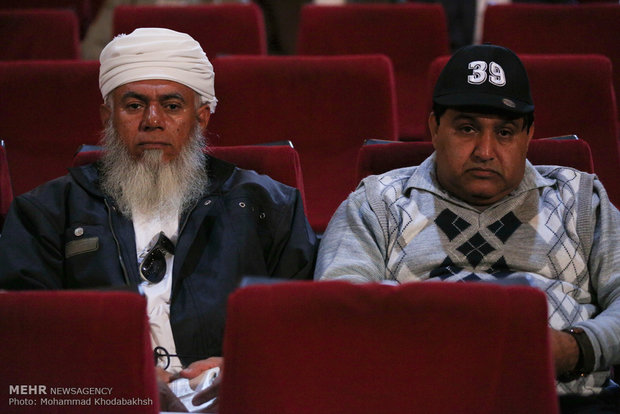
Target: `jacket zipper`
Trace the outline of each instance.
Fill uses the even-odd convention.
[[[116,244],[118,257],[121,267],[126,285],[130,285],[129,279],[125,265],[121,254],[120,245],[119,241],[115,233],[114,228],[112,224],[112,213],[113,209],[110,206],[107,199],[103,198],[108,212],[108,222],[111,232]]]

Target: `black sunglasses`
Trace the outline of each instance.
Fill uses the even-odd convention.
[[[166,273],[166,261],[165,257],[166,253],[174,254],[175,248],[171,240],[161,231],[157,236],[157,242],[149,249],[139,267],[140,276],[145,280],[155,284],[162,280]]]

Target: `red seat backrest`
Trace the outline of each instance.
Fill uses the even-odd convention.
[[[327,413],[350,414],[367,413],[557,413],[557,398],[548,337],[546,297],[541,290],[524,286],[504,286],[482,283],[423,282],[394,286],[338,282],[293,282],[277,284],[249,286],[238,290],[229,297],[224,345],[226,368],[220,393],[220,414],[273,412],[282,414]]]
[[[93,0],[3,0],[0,3],[0,9],[44,9],[69,10],[75,13],[78,17],[79,25],[80,38],[83,38],[90,24],[95,18],[97,10],[92,3]],[[45,32],[53,39],[55,36],[55,32]]]
[[[65,174],[79,145],[84,143],[95,144],[99,141],[102,128],[99,111],[102,100],[98,85],[99,62],[95,61],[36,61],[0,62],[0,87],[3,103],[0,113],[0,137],[5,141],[10,153],[9,164],[13,181],[15,195],[21,194],[49,180]],[[34,104],[38,110],[32,110]]]
[[[549,54],[553,53],[576,54],[601,54],[609,57],[613,65],[613,76],[616,97],[620,96],[620,34],[619,26],[620,18],[620,6],[617,1],[616,4],[545,5],[541,4],[524,4],[494,5],[486,8],[482,35],[483,41],[498,44],[509,48],[519,54]],[[616,108],[615,118],[620,121],[620,108]],[[599,74],[592,69],[589,76],[595,77]],[[578,85],[571,82],[564,85]]]
[[[303,55],[332,55],[377,53],[384,54],[390,58],[394,68],[398,106],[399,140],[423,139],[426,127],[426,117],[423,110],[426,108],[425,95],[427,68],[434,58],[450,53],[450,46],[446,18],[443,8],[440,4],[417,4],[411,3],[398,5],[374,4],[349,4],[342,6],[328,6],[307,5],[302,8],[300,21],[297,52]]]
[[[114,11],[114,34],[124,33],[128,34],[140,27],[161,27],[187,33],[200,43],[207,56],[212,59],[218,56],[234,54],[258,54],[265,55],[267,52],[265,27],[262,12],[255,3],[236,4],[167,6],[148,5],[140,6],[117,6]]]
[[[394,84],[391,63],[384,55],[319,57],[299,56],[254,56],[219,58],[213,61],[217,80],[216,92],[219,102],[216,113],[210,119],[208,139],[216,145],[243,145],[286,140],[292,141],[300,156],[310,223],[315,231],[322,232],[337,207],[355,186],[355,162],[358,150],[367,138],[396,140],[396,114]]]
[[[51,412],[74,413],[159,413],[158,395],[145,299],[138,294],[126,292],[66,291],[22,291],[0,293],[0,359],[13,362],[3,364],[0,380],[0,398],[10,412],[29,413]],[[10,398],[34,400],[34,405],[11,405]],[[102,398],[105,403],[97,403],[96,398]],[[23,384],[27,394],[21,394]],[[55,392],[60,389],[70,393]],[[91,399],[86,405],[79,404]]]
[[[70,10],[36,9],[20,9],[7,11],[0,9],[0,39],[2,39],[2,46],[0,50],[0,60],[56,59],[80,59],[80,52],[79,23],[76,13]]]
[[[613,203],[620,206],[620,186],[616,178],[620,175],[620,155],[618,149],[616,115],[616,104],[614,94],[610,59],[600,55],[519,55],[528,73],[535,107],[534,139],[554,136],[575,135],[589,144],[594,162],[594,170],[605,186]],[[434,85],[442,69],[448,61],[448,57],[441,57],[434,61],[429,70],[429,85]],[[432,99],[428,96],[429,110]]]

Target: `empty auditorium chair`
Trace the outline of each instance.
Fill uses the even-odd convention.
[[[600,54],[608,56],[612,62],[616,97],[620,96],[620,33],[618,29],[620,18],[620,6],[616,0],[615,4],[544,5],[538,4],[523,4],[495,5],[487,7],[484,17],[482,40],[507,47],[519,54],[554,53],[577,54]],[[615,118],[620,122],[620,108]],[[597,72],[592,71],[590,75]]]
[[[302,8],[298,39],[297,52],[302,55],[324,55],[381,53],[386,55],[392,60],[395,76],[398,108],[399,138],[403,140],[419,140],[424,138],[426,123],[426,117],[420,109],[426,108],[425,95],[427,70],[433,58],[450,53],[450,46],[444,11],[440,4],[419,4],[412,3],[399,5],[373,4],[350,4],[342,6],[325,6],[307,5]]]
[[[10,176],[6,151],[4,141],[0,141],[0,234],[2,229],[3,223],[13,198],[12,182]]]
[[[595,172],[602,181],[615,205],[620,206],[620,186],[617,179],[620,175],[620,155],[618,149],[616,115],[616,104],[613,88],[611,61],[603,55],[526,55],[520,57],[528,73],[535,107],[535,126],[534,139],[545,137],[575,134],[588,143],[591,149]],[[429,70],[429,85],[434,85],[441,70],[448,60],[448,56],[434,60]],[[429,111],[432,99],[430,93],[427,98]]]
[[[121,292],[69,291],[0,292],[0,357],[4,361],[1,378],[0,397],[9,413],[159,413],[159,406],[153,355],[146,312],[146,299],[135,293]],[[9,404],[10,398],[34,400],[34,405]]]
[[[127,34],[140,27],[162,27],[187,33],[200,43],[207,56],[211,59],[217,56],[235,54],[267,54],[265,27],[262,12],[256,4],[247,4],[237,4],[166,6],[149,5],[141,6],[117,6],[114,11],[114,34],[125,33]]]
[[[215,146],[244,145],[283,140],[291,140],[301,159],[309,221],[317,233],[323,231],[336,208],[355,187],[355,162],[358,150],[367,138],[396,140],[396,114],[394,84],[391,63],[384,55],[318,57],[302,56],[254,56],[219,58],[213,61],[216,75],[216,94],[220,102],[208,125],[208,138]]]
[[[0,50],[0,60],[54,59],[80,59],[79,26],[77,15],[72,11],[47,9],[43,10],[29,9],[4,10],[0,9],[0,36],[2,43]]]
[[[379,174],[398,168],[420,165],[434,150],[431,142],[398,142],[372,145],[365,145],[360,149],[357,162],[357,177],[359,181],[367,176]],[[566,138],[568,139],[546,139],[532,140],[528,149],[527,159],[534,165],[559,165],[571,167],[589,173],[593,173],[593,163],[590,148],[586,141]]]
[[[237,290],[229,299],[224,344],[226,368],[220,393],[220,413],[335,413],[339,414],[378,413],[557,413],[557,402],[547,324],[547,304],[544,292],[527,286],[504,286],[482,283],[419,282],[396,286],[373,284],[356,285],[343,282],[293,282],[251,286]]]
[[[241,168],[255,171],[269,176],[275,180],[298,189],[305,203],[303,180],[299,155],[291,145],[271,145],[267,146],[251,145],[244,146],[214,147],[208,147],[205,151],[215,157],[234,164]],[[84,151],[77,152],[73,160],[73,167],[98,161],[102,154],[100,149],[92,149]]]
[[[88,27],[95,17],[96,9],[93,5],[93,0],[3,0],[0,3],[0,9],[44,9],[67,10],[74,12],[78,18],[80,38],[85,34]],[[53,38],[56,35],[55,31],[51,32],[45,32]]]
[[[83,143],[96,144],[100,139],[101,123],[98,109],[102,101],[98,86],[99,63],[95,61],[22,61],[18,62],[0,62],[0,87],[3,103],[0,109],[0,136],[5,142],[10,151],[9,164],[12,176],[14,193],[19,195],[46,181],[65,174],[79,145]]]

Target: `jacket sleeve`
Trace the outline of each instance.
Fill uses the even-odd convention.
[[[59,229],[61,219],[45,208],[26,196],[21,196],[14,200],[8,213],[0,239],[0,289],[18,290],[23,289],[62,289],[63,258],[64,254],[61,241],[62,233]]]
[[[290,210],[290,220],[283,220],[280,225],[277,231],[278,239],[277,245],[280,252],[277,265],[275,267],[273,277],[291,279],[312,279],[315,265],[317,245],[318,244],[316,236],[309,224],[305,214],[301,196],[298,190],[295,190],[289,206]]]
[[[379,282],[386,279],[386,244],[387,236],[376,213],[367,199],[366,192],[367,186],[363,184],[343,202],[332,217],[321,242],[318,254],[315,280],[342,280],[361,283],[366,282]]]
[[[592,287],[595,294],[595,299],[601,312],[592,319],[576,324],[585,330],[593,346],[595,359],[594,371],[606,369],[613,365],[620,364],[620,212],[609,200],[607,195],[599,180],[594,180],[594,194],[592,200],[592,214],[594,218],[592,222],[592,247],[589,257],[589,267]]]

